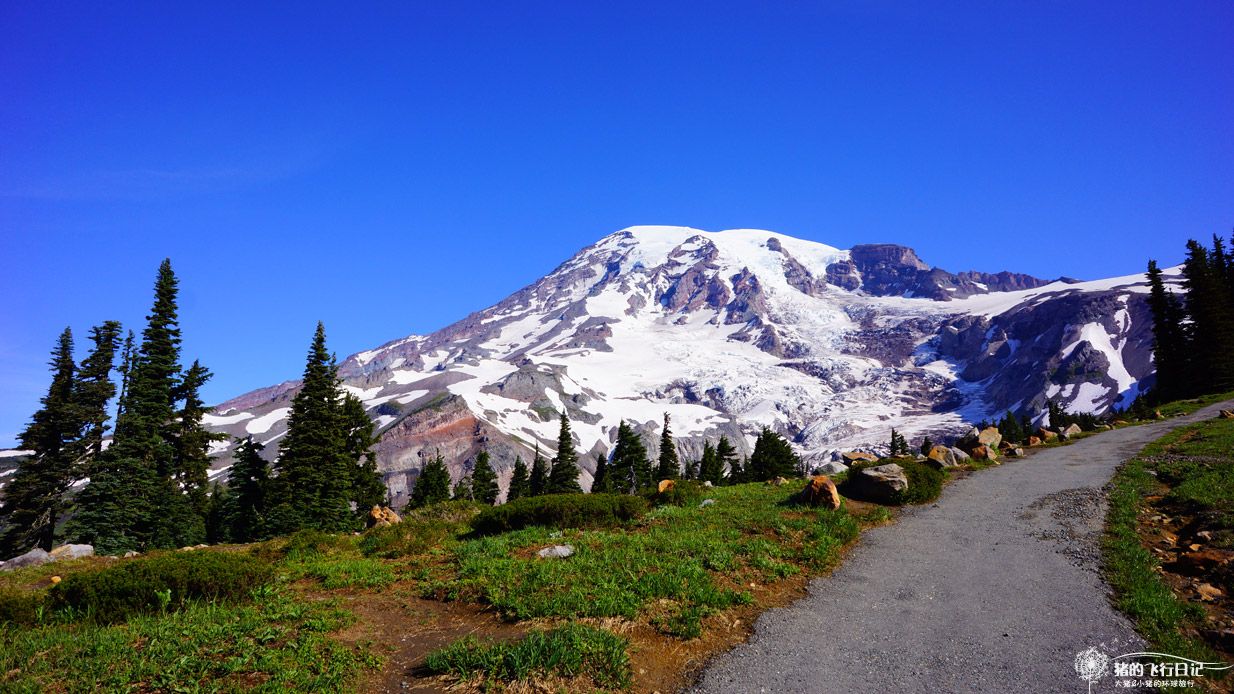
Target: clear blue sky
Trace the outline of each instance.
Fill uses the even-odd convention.
[[[949,269],[1014,270],[1045,276],[1101,277],[1140,271],[1149,256],[1174,264],[1187,237],[1230,233],[1234,209],[1234,2],[936,2],[700,3],[430,2],[272,3],[112,3],[15,1],[0,4],[0,446],[10,445],[47,388],[46,355],[65,324],[84,338],[90,325],[114,317],[139,330],[159,260],[170,255],[181,280],[185,359],[199,357],[218,374],[206,394],[213,402],[299,374],[315,322],[320,318],[339,357],[406,334],[431,331],[502,298],[606,233],[634,224],[679,224],[711,229],[758,226],[843,247],[862,242],[897,242],[915,247],[926,261]]]

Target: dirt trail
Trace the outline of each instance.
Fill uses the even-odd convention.
[[[1110,607],[1107,587],[1099,576],[1099,540],[1107,504],[1102,490],[1119,464],[1174,427],[1214,416],[1223,402],[1186,417],[1107,432],[966,477],[948,486],[939,503],[907,510],[895,524],[865,532],[860,543],[831,576],[813,581],[808,596],[791,606],[766,612],[758,621],[752,640],[715,660],[703,674],[697,692],[1087,692],[1089,687],[1074,672],[1075,654],[1093,645],[1118,654],[1139,650],[1142,643],[1127,619]],[[1091,691],[1113,691],[1111,678],[1106,678]]]

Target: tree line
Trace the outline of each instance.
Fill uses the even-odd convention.
[[[26,428],[18,436],[20,447],[29,451],[0,492],[0,557],[14,556],[37,546],[47,551],[60,541],[90,543],[102,554],[194,545],[210,540],[248,541],[309,527],[335,531],[359,527],[366,507],[386,497],[371,449],[375,441],[373,425],[359,400],[340,389],[335,358],[326,351],[324,328],[318,323],[301,388],[293,400],[286,438],[272,467],[261,457],[262,445],[248,438],[239,443],[226,488],[209,484],[210,450],[227,435],[210,432],[202,422],[210,411],[199,394],[213,374],[198,361],[183,366],[177,301],[179,284],[168,259],[163,261],[156,276],[153,304],[138,342],[131,329],[121,341],[122,324],[108,320],[90,330],[91,349],[81,364],[75,363],[73,333],[67,327],[58,339],[49,361],[53,380]],[[115,425],[108,442],[106,436],[114,403]]]
[[[1154,354],[1156,369],[1156,383],[1150,394],[1150,404],[1234,390],[1234,257],[1219,236],[1213,235],[1211,249],[1193,239],[1187,242],[1185,260],[1182,267],[1182,295],[1166,290],[1161,270],[1153,259],[1148,262],[1148,276],[1150,285],[1149,304],[1153,314]]]

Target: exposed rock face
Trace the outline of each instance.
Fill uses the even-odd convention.
[[[1011,411],[1038,418],[1050,397],[1075,411],[1101,411],[1116,403],[1125,405],[1152,376],[1151,325],[1143,276],[1073,284],[1008,273],[951,273],[925,265],[911,249],[888,244],[858,246],[846,251],[766,231],[740,230],[710,233],[691,229],[638,227],[618,232],[579,252],[548,275],[496,304],[429,335],[413,335],[349,357],[339,367],[344,386],[362,400],[382,433],[376,454],[395,508],[402,507],[426,459],[441,453],[456,479],[469,471],[479,450],[487,450],[504,489],[516,456],[529,462],[537,446],[551,459],[561,410],[569,414],[579,450],[583,488],[589,486],[596,454],[610,450],[620,421],[631,424],[653,452],[667,411],[682,459],[698,459],[704,441],[726,436],[746,456],[763,425],[778,431],[813,465],[825,462],[838,450],[883,450],[892,426],[911,440],[951,438],[968,423]],[[243,395],[219,406],[206,425],[234,436],[253,435],[274,458],[297,382],[288,382]],[[229,463],[230,444],[218,445],[216,475]]]

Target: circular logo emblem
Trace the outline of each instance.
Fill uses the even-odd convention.
[[[1074,667],[1080,678],[1090,683],[1096,682],[1107,673],[1110,661],[1109,657],[1103,652],[1093,646],[1078,653],[1074,662]]]

